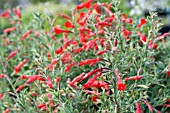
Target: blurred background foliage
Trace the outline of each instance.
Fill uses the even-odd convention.
[[[0,0],[0,15],[4,10],[4,9],[8,8],[12,10],[15,7],[20,6],[22,10],[22,18],[23,24],[28,24],[33,16],[33,12],[39,11],[40,12],[43,14],[42,16],[49,14],[55,15],[54,16],[55,18],[59,16],[56,16],[61,13],[69,13],[69,10],[73,8],[76,4],[80,4],[82,2],[80,1],[85,1],[87,0]],[[165,23],[168,27],[170,24],[170,0],[120,0],[120,9],[123,13],[127,14],[127,16],[139,18],[145,16],[147,16],[149,11],[155,11],[159,12],[158,14],[162,19],[163,17],[163,23]],[[10,25],[7,19],[1,18],[0,19],[0,27],[1,31],[6,28],[9,27],[10,27]],[[62,23],[64,23],[62,19],[63,18],[57,18],[57,22]],[[104,2],[110,2],[113,0],[99,0],[97,1]]]

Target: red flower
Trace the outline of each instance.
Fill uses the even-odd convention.
[[[54,29],[54,33],[56,34],[69,33],[70,33],[70,30],[63,30],[61,29],[57,26],[55,26]]]
[[[0,101],[2,99],[3,95],[3,94],[0,93]]]
[[[49,75],[47,78],[48,83],[47,81],[47,83],[49,87],[49,88],[53,88],[52,81]]]
[[[60,46],[55,52],[55,54],[61,54],[63,51],[62,46]]]
[[[13,10],[15,14],[18,18],[19,19],[21,19],[21,13],[19,8],[14,8]]]
[[[14,51],[10,53],[10,55],[6,58],[7,62],[9,60],[17,54],[17,51]]]
[[[0,13],[0,17],[5,18],[9,18],[10,17],[10,13],[11,13],[10,9],[5,10],[1,15]]]
[[[123,18],[122,21],[126,23],[130,23],[129,24],[133,23],[133,22],[132,18],[127,18],[126,14],[122,14]]]
[[[80,81],[81,81],[83,77],[85,74],[86,73],[83,73],[73,79],[71,82],[69,77],[67,81],[67,84],[76,89],[77,89],[79,88],[75,85]]]
[[[7,28],[2,32],[5,33],[6,33],[16,30],[16,27],[10,27],[12,28]]]
[[[107,91],[109,88],[108,87],[108,83],[107,83],[103,81],[101,81],[95,80],[89,87],[99,88],[104,87]]]
[[[62,63],[65,64],[69,62],[71,62],[71,54],[68,52],[62,55]]]
[[[153,108],[149,103],[147,100],[143,100],[146,104],[151,112],[153,112]]]
[[[58,58],[51,61],[52,66],[53,65],[57,63],[60,59]]]
[[[132,80],[139,80],[143,78],[143,76],[132,76],[134,77],[125,78],[125,81]]]
[[[28,30],[27,32],[22,35],[22,39],[25,39],[28,35],[32,33],[32,30]]]
[[[109,14],[109,16],[114,18],[114,13],[109,10],[108,8],[104,7],[105,11]]]
[[[123,91],[126,89],[126,84],[121,83],[119,84],[118,84],[117,88],[118,86],[118,90]]]
[[[64,71],[66,72],[70,72],[71,67],[75,66],[77,64],[75,62],[71,62],[70,64],[65,67]]]
[[[87,94],[88,93],[99,96],[101,94],[95,91],[85,90],[84,90]]]
[[[136,107],[136,113],[142,113],[142,108],[141,108],[139,103],[137,102],[135,103]]]
[[[31,76],[26,82],[28,84],[35,81],[36,80],[38,80],[43,76],[39,75],[33,75],[35,76]]]
[[[56,81],[54,82],[59,83],[60,81],[60,77],[56,77]]]
[[[94,95],[94,97],[93,95],[91,99],[93,102],[97,102],[98,97]]]
[[[27,86],[25,85],[27,84],[24,84],[20,86],[16,89],[16,92],[18,92]]]
[[[88,88],[96,79],[98,77],[102,75],[102,72],[98,72],[98,73],[86,82],[83,86],[84,89],[88,89]]]
[[[141,18],[140,21],[140,23],[136,26],[140,28],[142,25],[146,24],[146,19],[145,18]]]
[[[30,92],[29,94],[36,97],[38,96],[38,94],[34,92]]]
[[[61,17],[62,17],[68,20],[71,20],[70,17],[66,16],[68,15],[62,14],[61,13]]]
[[[170,70],[169,70],[166,72],[169,77],[170,77]]]
[[[94,74],[100,71],[102,71],[102,68],[98,68],[96,69],[91,71],[86,74],[82,79],[83,80],[87,79],[88,78]]]
[[[125,29],[123,32],[123,36],[126,37],[132,34],[132,32],[128,30]]]
[[[29,62],[27,61],[29,60],[25,59],[23,61],[14,68],[16,74],[17,73],[18,73],[25,63]]]
[[[9,113],[11,111],[10,108],[8,108],[2,113]]]
[[[64,23],[64,26],[68,28],[74,28],[74,26],[72,22],[68,21]]]
[[[137,33],[140,37],[140,44],[145,44],[145,43],[147,39],[147,37],[146,36],[139,32]]]
[[[78,10],[79,10],[83,8],[90,8],[92,4],[92,1],[94,0],[89,0],[87,1],[83,3],[82,3],[75,8]]]
[[[150,39],[148,48],[151,49],[156,49],[157,48],[157,44],[156,44],[152,41]]]
[[[101,14],[102,12],[102,7],[101,9],[100,4],[99,6],[97,2],[96,4],[93,5],[93,7],[98,14]]]
[[[84,60],[78,63],[80,64],[77,65],[81,66],[93,63],[96,63],[100,61],[100,60],[99,56],[98,58],[96,58]]]
[[[4,78],[5,76],[5,74],[1,74],[0,77],[0,78]]]

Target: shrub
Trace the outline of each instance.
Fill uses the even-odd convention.
[[[19,111],[26,112],[52,112],[71,113],[88,112],[92,113],[96,112],[123,113],[128,113],[132,112],[140,113],[159,112],[168,113],[170,89],[169,79],[170,73],[170,63],[169,32],[161,35],[158,32],[162,25],[157,17],[157,13],[150,13],[149,17],[138,20],[128,17],[120,12],[118,9],[119,1],[115,0],[110,3],[103,3],[87,0],[87,1],[79,5],[71,11],[70,15],[61,14],[61,16],[65,22],[63,25],[55,25],[55,18],[52,16],[46,18],[42,18],[40,13],[35,13],[33,20],[26,26],[22,26],[22,19],[20,15],[20,10],[14,11],[18,20],[13,23],[13,27],[5,29],[3,35],[1,35],[1,55],[0,60],[2,65],[0,72],[1,87],[2,91],[0,92],[1,106],[0,110],[6,113],[11,111],[15,112]],[[43,26],[44,21],[47,21],[49,28],[45,30]]]

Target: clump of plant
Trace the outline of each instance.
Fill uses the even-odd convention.
[[[119,10],[119,1],[114,0],[110,3],[102,3],[92,0],[88,0],[79,5],[68,14],[60,14],[60,17],[65,21],[63,25],[55,25],[56,18],[50,14],[46,19],[42,18],[40,13],[35,13],[33,20],[28,26],[22,26],[22,18],[16,13],[18,18],[11,28],[4,29],[4,33],[1,37],[1,46],[5,48],[1,49],[2,56],[0,60],[2,65],[0,77],[6,87],[1,92],[1,110],[5,113],[12,111],[35,112],[43,112],[80,113],[78,112],[87,113],[101,112],[112,113],[128,113],[132,112],[141,113],[157,112],[168,113],[169,104],[170,86],[169,82],[170,70],[169,33],[161,35],[158,32],[162,25],[157,17],[157,13],[152,13],[146,18],[142,18],[138,20],[128,17]],[[48,30],[44,30],[43,23],[45,20],[49,25]]]

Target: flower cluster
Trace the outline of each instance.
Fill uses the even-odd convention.
[[[42,20],[39,14],[35,14],[35,20],[38,20],[38,24],[32,24],[25,30],[16,26],[22,26],[22,20],[19,8],[14,9],[13,11],[18,20],[11,27],[4,30],[1,43],[5,47],[4,51],[9,51],[1,56],[5,57],[0,59],[3,69],[0,79],[6,79],[12,89],[6,94],[13,95],[16,100],[13,105],[3,108],[4,113],[17,110],[29,111],[28,106],[32,111],[37,112],[43,111],[56,113],[59,112],[112,112],[118,113],[125,112],[134,112],[136,109],[136,113],[159,111],[166,112],[169,106],[169,82],[170,70],[167,58],[161,60],[166,56],[161,56],[161,50],[165,54],[169,55],[167,51],[169,33],[162,34],[158,34],[158,30],[161,25],[158,21],[154,12],[147,18],[142,18],[137,21],[125,14],[121,14],[118,8],[119,1],[115,0],[110,3],[102,3],[92,0],[88,0],[79,5],[72,11],[70,15],[62,14],[59,15],[65,23],[61,25],[56,25],[55,18],[48,18],[49,28],[48,30],[44,30],[39,24]],[[0,15],[4,18],[10,18],[11,12],[9,9]],[[0,93],[0,101],[4,98],[5,91]],[[18,36],[15,40],[11,38]],[[11,50],[14,45],[15,47]]]

